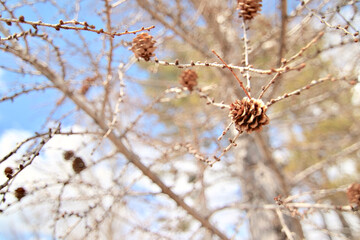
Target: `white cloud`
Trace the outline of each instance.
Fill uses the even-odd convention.
[[[236,182],[230,181],[218,181],[218,183],[211,186],[206,189],[206,195],[209,200],[208,202],[209,208],[214,208],[221,207],[230,203],[235,202],[240,200],[241,196],[239,186]]]
[[[238,238],[236,239],[245,239],[249,236],[245,236],[247,235],[247,225],[245,221],[244,221],[242,225],[238,224],[237,229],[234,227],[237,226],[233,223],[237,223],[241,222],[244,217],[240,211],[233,209],[228,209],[216,213],[212,218],[212,220],[215,224],[217,226],[222,230],[232,234],[236,234]]]
[[[4,132],[0,137],[0,159],[1,159],[11,152],[17,145],[19,143],[31,136],[31,133],[27,131],[16,129],[9,129]],[[21,155],[24,151],[22,147],[14,154],[1,164],[0,165],[0,183],[2,183],[7,179],[3,173],[3,172],[6,167],[10,167],[14,168],[17,166],[14,162],[14,160],[21,159]],[[28,146],[28,144],[24,146],[24,147]]]
[[[47,235],[51,234],[50,227],[46,224],[48,220],[53,218],[55,200],[60,188],[56,181],[68,179],[69,176],[74,176],[71,161],[64,161],[63,156],[63,150],[75,150],[81,147],[83,151],[76,153],[79,157],[80,155],[89,166],[90,163],[89,158],[92,147],[86,144],[91,139],[87,136],[77,135],[68,136],[64,135],[56,135],[49,141],[41,151],[40,155],[36,157],[32,164],[25,169],[16,177],[11,185],[6,198],[6,204],[1,204],[1,210],[8,203],[14,202],[13,206],[7,209],[4,213],[0,215],[0,232],[8,232],[11,236],[11,226],[22,226],[14,229],[20,236],[27,235],[32,235],[32,229],[37,229],[43,235]],[[31,132],[18,129],[9,129],[0,136],[0,158],[4,157],[20,142],[33,135]],[[4,163],[0,164],[0,184],[4,183],[7,179],[3,172],[5,167],[9,166],[16,169],[22,156],[25,152],[30,143],[28,143],[17,151],[13,156],[7,159]],[[95,170],[101,175],[98,177],[94,176],[89,168],[80,173],[84,180],[89,179],[99,182],[106,181],[108,186],[111,180],[109,180],[111,168],[107,168],[102,166]],[[68,184],[63,195],[64,198],[77,197],[81,194],[79,188],[75,185]],[[30,194],[23,198],[19,204],[12,193],[19,186],[24,187]],[[67,202],[63,201],[62,206],[68,209],[83,209],[84,207],[81,201],[76,202],[72,201]],[[45,184],[54,184],[58,187],[53,187],[42,190],[34,190],[44,185]],[[79,127],[73,126],[72,129],[74,132],[83,130]],[[87,189],[87,194],[96,194],[95,190]],[[36,221],[25,221],[26,218],[30,219],[35,216]],[[68,223],[62,223],[60,226],[66,225]]]
[[[37,229],[42,236],[50,236],[52,233],[51,226],[45,223],[53,223],[49,219],[54,220],[54,206],[56,209],[57,199],[61,185],[56,182],[59,180],[67,180],[70,175],[74,177],[73,183],[67,185],[62,195],[61,212],[65,211],[71,211],[78,212],[85,211],[92,203],[91,199],[86,200],[86,196],[98,196],[108,200],[102,202],[103,207],[108,208],[112,203],[112,199],[107,197],[106,191],[111,188],[114,192],[114,185],[122,191],[121,186],[113,181],[114,174],[122,168],[116,160],[104,161],[84,170],[80,175],[75,175],[72,166],[71,161],[64,161],[63,156],[64,150],[74,150],[76,155],[82,157],[88,167],[93,163],[93,161],[101,158],[101,145],[98,149],[100,153],[90,154],[94,146],[98,146],[96,141],[95,144],[88,144],[95,141],[89,136],[77,135],[68,136],[64,135],[56,135],[45,145],[40,154],[29,167],[24,170],[15,178],[13,183],[10,188],[10,192],[20,186],[28,190],[29,194],[18,203],[12,193],[7,194],[7,203],[16,202],[13,206],[0,215],[0,232],[11,236],[11,226],[22,226],[14,229],[21,236],[32,236],[32,229]],[[0,137],[0,157],[4,156],[16,146],[16,144],[33,135],[32,133],[17,129],[11,129],[4,132]],[[0,165],[0,185],[7,179],[3,173],[4,168],[8,166],[15,168],[19,164],[15,161],[20,159],[25,152],[26,147],[19,149],[17,154],[10,158],[4,163]],[[142,174],[130,164],[129,170],[123,173],[118,180],[122,184],[126,185]],[[142,177],[136,183],[143,191],[161,191],[149,179]],[[71,223],[72,218],[62,219],[57,224],[59,233],[66,232]],[[141,154],[149,153],[149,156],[154,157],[150,149],[141,148]],[[91,183],[100,188],[92,188],[85,185],[87,184],[77,184],[80,180],[84,183]],[[47,187],[42,190],[34,190],[38,187],[44,186],[45,183],[49,185],[53,185],[56,187]],[[75,132],[85,130],[78,126],[72,126],[71,129]],[[36,216],[36,221],[31,222],[23,221],[26,217],[30,218]],[[125,214],[125,211],[130,211],[125,204],[124,209],[117,212],[121,215]],[[81,234],[84,232],[80,229],[73,232]],[[63,132],[71,128],[62,127]],[[2,205],[0,208],[4,209],[6,205]],[[84,196],[85,200],[79,200]],[[167,198],[165,202],[170,202]]]
[[[0,156],[3,157],[11,150],[15,147],[16,147],[17,143],[18,143],[31,136],[31,133],[27,131],[18,129],[9,129],[4,132],[0,138]]]

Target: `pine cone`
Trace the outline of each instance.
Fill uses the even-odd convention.
[[[65,160],[69,160],[74,157],[74,152],[71,150],[67,150],[69,151],[65,151],[63,154],[63,156]]]
[[[258,13],[260,10],[261,12],[262,3],[261,5],[262,0],[238,0],[239,17],[243,17],[245,21],[246,20],[250,20],[254,18]]]
[[[12,179],[13,169],[10,167],[6,167],[4,171],[4,173],[6,176],[6,177],[10,179],[11,177]]]
[[[266,116],[267,106],[259,99],[249,99],[246,97],[241,100],[238,99],[230,105],[230,110],[229,115],[234,123],[237,130],[240,132],[246,131],[246,132],[250,133],[253,131],[260,131],[263,125],[267,125],[269,123],[269,119],[267,115]]]
[[[180,84],[183,86],[188,88],[191,92],[193,89],[197,84],[197,80],[198,76],[197,76],[196,72],[190,69],[185,69],[180,76]]]
[[[85,79],[82,82],[81,88],[79,89],[79,93],[83,95],[85,95],[89,90],[93,83],[95,82],[96,78],[97,77],[89,77]]]
[[[152,36],[145,32],[140,34],[139,34],[134,38],[132,42],[132,47],[129,49],[136,55],[134,56],[138,58],[142,58],[146,61],[148,61],[151,59],[149,58],[155,55],[153,53],[156,48],[154,45],[156,42],[153,38]]]
[[[83,158],[77,157],[76,157],[73,162],[72,166],[74,171],[76,172],[74,173],[79,173],[86,168],[86,166],[83,160],[81,159]]]
[[[347,190],[347,195],[349,203],[354,204],[356,208],[360,206],[360,183],[352,183]]]
[[[19,201],[24,197],[26,196],[26,190],[22,187],[20,187],[16,189],[15,192],[15,196]]]

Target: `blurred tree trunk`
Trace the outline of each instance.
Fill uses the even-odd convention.
[[[341,223],[342,227],[341,226],[342,232],[347,239],[354,239],[354,237],[350,226],[345,218],[343,213],[341,212],[337,212],[337,215]]]
[[[238,160],[239,174],[241,180],[242,192],[244,201],[250,203],[254,206],[261,206],[265,204],[269,204],[274,203],[274,197],[281,195],[285,195],[288,193],[282,187],[284,179],[279,180],[279,177],[283,177],[266,162],[262,147],[259,146],[255,139],[250,136],[247,136],[243,138],[242,137],[240,146],[246,148],[246,154],[244,157],[242,151],[236,151],[236,159]],[[256,210],[249,210],[249,225],[252,239],[284,239],[285,235],[282,231],[282,227],[276,213],[272,211]],[[289,228],[299,239],[303,239],[304,237],[300,222],[295,218],[285,217],[286,223]]]

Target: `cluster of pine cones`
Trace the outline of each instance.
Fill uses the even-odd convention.
[[[130,49],[134,54],[138,58],[142,58],[146,61],[150,61],[150,58],[154,56],[154,52],[156,48],[155,45],[156,41],[154,40],[152,36],[145,32],[139,34],[134,38],[132,42],[132,46]],[[262,0],[238,0],[239,17],[241,17],[245,20],[250,20],[254,18],[261,10],[262,4],[261,5]]]
[[[240,132],[245,131],[249,133],[261,130],[263,126],[269,123],[269,119],[266,113],[267,108],[261,99],[251,99],[245,98],[241,100],[237,100],[230,105],[230,111],[229,116],[235,124],[236,129]],[[137,58],[142,58],[146,61],[149,61],[154,55],[155,46],[156,41],[147,33],[145,32],[137,35],[133,40],[131,49]],[[237,7],[239,11],[239,17],[241,17],[245,20],[252,20],[262,8],[261,0],[238,0]],[[197,84],[198,75],[194,70],[188,69],[182,72],[179,82],[182,86],[187,87],[189,91],[192,91]]]
[[[14,195],[18,200],[19,201],[24,197],[25,197],[27,193],[25,189],[26,188],[20,187],[19,187],[14,191]],[[13,176],[14,172],[12,168],[11,167],[7,167],[4,169],[4,173],[7,178],[11,179]]]
[[[156,48],[155,46],[154,46],[156,42],[153,38],[152,36],[145,32],[145,33],[138,34],[133,40],[132,42],[132,46],[130,49],[134,54],[136,58],[142,58],[146,61],[149,61],[151,57],[155,56],[154,52]],[[183,71],[180,77],[180,81],[179,81],[182,86],[187,87],[191,92],[193,89],[197,84],[197,79],[198,77],[195,71],[188,69],[184,71]]]
[[[85,162],[84,162],[82,158],[75,156],[74,152],[70,150],[64,152],[63,156],[65,160],[72,160],[72,167],[75,173],[79,173],[86,168]]]

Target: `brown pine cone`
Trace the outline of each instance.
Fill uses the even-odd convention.
[[[6,167],[4,171],[4,175],[5,174],[7,178],[12,178],[13,170],[11,167]]]
[[[15,196],[19,201],[24,197],[26,196],[26,190],[22,187],[20,187],[16,189],[15,192]]]
[[[269,117],[266,115],[267,107],[262,100],[258,99],[249,99],[246,97],[241,100],[238,99],[230,105],[230,110],[229,115],[234,123],[237,130],[240,132],[246,131],[246,132],[250,133],[253,131],[260,131],[265,124],[266,126],[269,122]]]
[[[355,206],[356,208],[360,206],[360,183],[352,183],[347,190],[347,194],[348,200],[350,204],[355,204]]]
[[[145,32],[139,34],[134,38],[132,42],[132,47],[129,49],[136,55],[134,56],[138,58],[142,58],[146,61],[149,61],[152,56],[154,56],[153,52],[154,52],[156,48],[154,45],[156,42],[153,38],[152,36]]]
[[[89,90],[94,82],[95,82],[96,78],[97,77],[87,77],[89,78],[85,78],[82,82],[81,88],[79,89],[79,93],[83,95],[85,95]]]
[[[185,69],[180,76],[180,84],[183,86],[188,88],[191,92],[193,89],[197,84],[197,80],[198,76],[197,76],[196,72],[190,69]]]
[[[261,5],[262,0],[238,0],[238,8],[236,9],[239,9],[239,17],[241,17],[245,20],[250,20],[254,18],[258,13],[260,10],[261,12],[262,3]]]
[[[86,166],[83,160],[81,159],[83,158],[77,157],[76,157],[73,162],[72,166],[75,173],[79,173],[86,168]]]
[[[63,154],[63,156],[65,160],[69,160],[74,157],[74,152],[71,150],[67,150],[69,151],[65,151]]]

